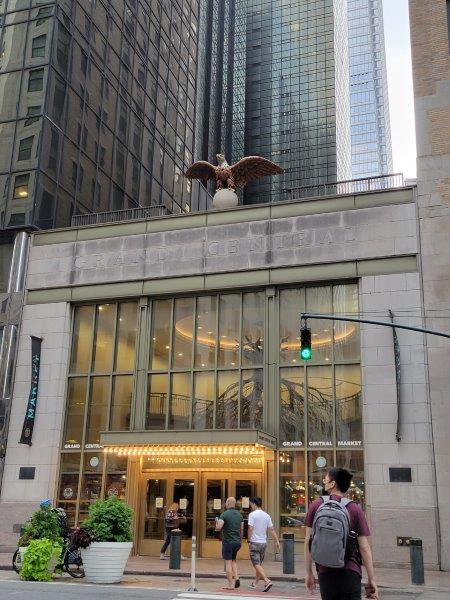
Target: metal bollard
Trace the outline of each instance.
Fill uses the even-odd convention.
[[[415,585],[422,585],[425,583],[424,572],[423,554],[422,539],[412,539],[409,541],[410,551],[411,581]]]
[[[193,536],[192,539],[191,562],[191,584],[189,588],[188,589],[189,592],[196,592],[198,591],[196,587],[196,536]]]
[[[295,574],[294,548],[294,533],[283,533],[282,537],[283,547],[283,574]]]
[[[182,532],[178,529],[174,529],[171,534],[170,553],[169,569],[180,569],[181,557],[181,540]]]

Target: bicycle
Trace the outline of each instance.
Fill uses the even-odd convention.
[[[55,568],[68,573],[72,578],[83,578],[85,575],[81,555],[80,548],[76,547],[75,545],[71,544],[69,539],[67,539],[61,559],[61,561]],[[13,570],[19,575],[22,564],[22,558],[19,547],[17,548],[13,556],[12,562]]]

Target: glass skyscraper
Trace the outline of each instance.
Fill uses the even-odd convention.
[[[352,178],[360,178],[392,173],[393,169],[389,115],[388,94],[384,37],[382,0],[348,0],[348,20],[350,87],[352,162]]]
[[[248,0],[247,4],[247,63],[245,155],[258,154],[269,158],[286,169],[284,175],[249,185],[245,192],[245,203],[286,199],[290,189],[333,181],[346,177],[349,163],[348,94],[337,94],[337,89],[344,90],[347,79],[346,44],[346,17],[342,2],[330,0],[293,0],[281,3],[270,0]]]
[[[159,206],[160,212],[175,213],[206,208],[207,194],[200,192],[199,183],[188,180],[182,175],[193,161],[195,104],[197,72],[199,0],[0,0],[0,483],[11,399],[11,385],[22,306],[24,277],[30,230],[68,227],[73,214],[111,211],[142,206]]]
[[[347,21],[346,3],[340,0],[292,0],[280,3],[274,0],[210,0],[202,4],[201,31],[201,44],[210,78],[208,105],[202,113],[204,120],[199,126],[208,132],[196,146],[196,157],[211,160],[218,151],[225,150],[228,159],[237,160],[244,155],[261,155],[281,165],[285,170],[284,175],[252,182],[244,190],[244,204],[285,200],[295,188],[350,178],[350,150]],[[207,110],[215,103],[217,109],[211,113]]]
[[[0,228],[20,227],[30,225],[42,228],[69,226],[71,214],[115,210],[136,206],[163,205],[171,213],[198,208],[191,198],[191,184],[182,175],[193,159],[195,98],[197,70],[198,0],[151,2],[147,0],[0,0],[1,37],[0,44]]]
[[[242,158],[244,151],[245,91],[245,3],[240,0],[200,0],[200,14],[196,117],[195,157],[204,159],[216,164],[216,153],[225,153],[229,162],[234,162]]]

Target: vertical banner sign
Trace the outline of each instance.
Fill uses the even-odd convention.
[[[40,366],[41,350],[42,339],[34,336],[30,336],[32,344],[31,349],[32,356],[31,369],[31,381],[30,392],[21,437],[19,443],[23,444],[32,445],[32,437],[36,412]]]

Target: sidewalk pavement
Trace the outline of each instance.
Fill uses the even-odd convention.
[[[430,571],[425,572],[425,586],[412,586],[409,569],[396,569],[376,568],[376,580],[380,587],[389,589],[407,591],[428,589],[432,590],[447,591],[450,598],[450,572]],[[133,577],[135,581],[141,576],[169,576],[173,578],[189,577],[191,563],[190,559],[181,561],[181,570],[169,570],[169,560],[162,561],[155,557],[133,556],[128,561],[125,573]],[[282,562],[265,561],[266,571],[273,581],[295,582],[304,581],[304,565],[303,556],[295,563],[295,575],[283,575]],[[224,562],[220,559],[197,559],[196,571],[199,578],[208,578],[216,579],[224,576]],[[249,560],[237,560],[241,579],[249,579],[253,577],[254,571]],[[11,569],[12,554],[0,553],[0,570]]]

